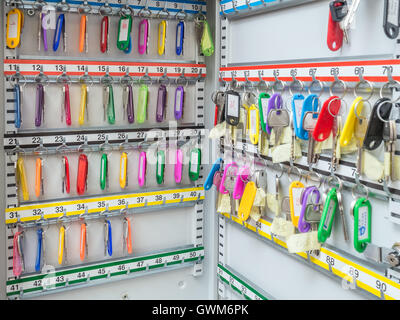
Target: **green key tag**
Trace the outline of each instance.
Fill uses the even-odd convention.
[[[354,217],[354,247],[357,252],[361,253],[365,251],[367,244],[371,242],[371,205],[369,200],[365,198],[361,198],[356,201],[353,211]]]
[[[144,84],[142,84],[139,89],[138,106],[137,119],[137,123],[141,124],[145,122],[147,118],[147,114],[148,96],[148,86]]]
[[[131,16],[127,16],[125,17],[121,17],[119,21],[118,32],[117,45],[118,49],[124,51],[128,50],[130,43],[130,36],[132,25],[132,18]]]
[[[267,129],[266,127],[268,115],[268,100],[270,97],[270,95],[266,93],[261,93],[259,96],[258,105],[259,103],[259,110],[261,126],[263,131],[267,133]]]
[[[114,101],[113,90],[113,86],[111,85],[109,85],[109,98],[107,110],[107,115],[109,124],[115,124],[115,114]]]
[[[165,152],[164,150],[161,150],[157,151],[157,152],[156,179],[158,184],[162,184],[164,180],[165,161]]]
[[[108,161],[107,156],[106,154],[103,154],[101,158],[100,173],[100,186],[102,190],[106,190],[105,189],[107,185],[108,165]]]
[[[198,148],[193,148],[190,154],[189,163],[189,177],[191,181],[195,181],[198,180],[200,174],[201,158],[201,150]]]
[[[337,210],[338,206],[337,192],[336,188],[332,188],[328,193],[323,209],[321,218],[318,229],[318,241],[323,244],[331,235],[332,228],[335,214]]]
[[[207,21],[205,19],[203,22],[203,31],[201,39],[201,51],[204,56],[212,56],[214,52],[214,47],[212,35],[210,27]]]

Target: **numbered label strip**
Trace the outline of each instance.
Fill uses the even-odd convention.
[[[226,284],[236,292],[239,294],[244,296],[246,300],[269,300],[265,296],[244,281],[232,272],[220,264],[218,264],[217,270],[217,274],[220,280]]]
[[[102,213],[108,207],[109,211],[115,211],[127,208],[136,208],[150,206],[159,206],[165,204],[170,204],[184,202],[188,202],[200,200],[204,200],[204,189],[200,187],[196,188],[191,188],[139,193],[115,195],[111,196],[82,199],[60,202],[50,202],[37,205],[24,205],[19,207],[6,209],[6,224],[11,224],[19,221],[24,222],[39,220],[42,216],[45,219],[57,218],[63,216],[65,211],[67,216],[75,216],[84,213],[87,207],[89,214]]]
[[[108,139],[109,142],[115,143],[135,140],[141,140],[145,139],[150,141],[156,139],[164,138],[165,137],[171,139],[186,139],[186,137],[195,137],[199,135],[204,136],[206,130],[202,129],[163,130],[157,129],[149,129],[147,130],[129,131],[97,133],[92,133],[84,134],[77,132],[59,135],[43,135],[40,133],[28,137],[24,136],[20,137],[14,135],[4,138],[4,145],[5,149],[10,149],[15,147],[18,145],[22,147],[36,146],[42,142],[44,146],[49,146],[53,145],[57,146],[65,142],[66,145],[72,145],[83,144],[86,140],[88,143],[93,142],[104,142]]]
[[[61,271],[52,271],[48,273],[24,277],[14,280],[7,281],[7,296],[11,297],[50,290],[65,288],[70,285],[84,284],[90,281],[109,278],[141,272],[158,268],[165,268],[170,266],[198,261],[204,259],[204,247],[199,247],[162,253],[158,254],[103,263],[100,263],[78,268],[71,268]]]
[[[87,67],[89,76],[105,76],[108,67],[110,76],[124,76],[127,72],[127,68],[129,68],[129,75],[133,77],[140,77],[145,75],[147,70],[150,77],[162,77],[167,69],[167,77],[178,77],[184,73],[185,77],[198,77],[200,74],[202,78],[206,77],[206,64],[174,63],[121,62],[107,61],[94,61],[48,60],[10,59],[4,59],[4,74],[9,76],[15,74],[19,66],[20,74],[27,76],[34,76],[39,74],[43,66],[43,73],[48,76],[57,76],[65,73],[69,76],[83,76]]]
[[[355,169],[356,165],[354,159],[343,159],[335,172],[338,177],[344,181],[355,184],[356,183],[355,176],[356,171]],[[325,156],[322,153],[319,161],[313,166],[313,170],[320,174],[327,176],[331,176],[331,162],[330,155]],[[261,157],[272,162],[272,158],[259,155],[258,148],[250,143],[245,143],[237,141],[235,145],[236,146],[235,150],[239,152],[243,150],[250,155],[255,155],[255,159]],[[374,193],[383,197],[388,197],[383,188],[383,184],[376,181],[369,180],[364,175],[360,178],[360,182],[369,188],[374,189]],[[389,190],[394,198],[400,198],[400,181],[388,182]],[[307,160],[307,156],[303,156],[297,159],[294,164],[301,167],[301,169],[308,170],[309,166]],[[232,150],[231,147],[224,146],[225,149]]]
[[[220,13],[221,15],[226,14],[231,14],[240,11],[248,10],[256,7],[263,6],[269,3],[279,2],[276,0],[266,0],[262,1],[258,0],[221,0],[220,3],[221,10]]]
[[[189,14],[195,14],[200,11],[204,14],[206,14],[206,1],[189,0],[183,1],[162,0],[164,1],[154,0],[149,0],[145,1],[141,0],[131,0],[129,6],[136,11],[145,8],[147,2],[147,7],[153,14],[157,14],[161,10],[164,8],[164,2],[166,2],[166,9],[170,12],[178,12],[182,10]],[[120,8],[125,5],[125,1],[118,0],[109,0],[108,2],[111,8]],[[104,5],[104,1],[100,2],[88,1],[88,3],[92,8],[94,12],[98,12],[99,8]],[[67,3],[71,5],[71,10],[76,9],[78,5],[82,4],[82,1],[71,0],[67,0]],[[24,5],[26,9],[36,1],[33,0],[24,0]],[[45,0],[49,4],[55,4],[60,2],[60,0]],[[138,12],[135,12],[136,15]]]
[[[314,74],[317,79],[321,81],[333,82],[335,80],[334,75],[336,74],[340,80],[354,82],[360,81],[359,75],[363,75],[366,80],[376,82],[388,82],[388,72],[397,76],[392,76],[396,80],[400,80],[400,60],[372,60],[370,61],[337,61],[331,62],[309,63],[270,65],[250,66],[228,67],[221,68],[220,80],[228,81],[232,81],[232,77],[241,82],[246,81],[246,77],[251,81],[258,82],[261,78],[266,81],[275,81],[275,75],[279,80],[286,81],[293,81],[293,76],[302,81],[313,81],[312,74]]]
[[[385,299],[396,300],[400,300],[400,284],[393,281],[342,256],[338,253],[332,250],[322,247],[320,251],[320,255],[317,257],[312,256],[308,257],[306,253],[297,253],[297,255],[312,263],[332,273],[342,279],[342,286],[347,289],[356,288],[362,289],[379,298]],[[231,221],[243,226],[262,237],[272,241],[281,246],[287,248],[286,242],[279,237],[272,237],[271,228],[271,223],[261,218],[258,222],[242,223],[239,219],[226,213],[221,214]]]

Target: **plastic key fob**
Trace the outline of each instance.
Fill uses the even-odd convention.
[[[35,271],[38,272],[41,270],[42,253],[43,235],[43,229],[41,228],[39,228],[36,233],[37,233],[37,252],[35,262]]]
[[[352,106],[351,106],[343,128],[342,132],[340,136],[340,145],[343,147],[347,146],[350,142],[354,134],[355,125],[357,120],[355,112],[359,115],[361,115],[364,106],[363,99],[362,97],[358,97],[353,101]]]
[[[259,114],[261,125],[262,130],[265,132],[267,132],[267,128],[268,110],[268,100],[270,97],[270,95],[266,93],[261,93],[259,96],[258,102],[259,108]]]
[[[365,251],[367,244],[371,242],[371,213],[372,209],[371,204],[369,200],[364,198],[359,198],[356,202],[353,209],[354,221],[354,247],[357,252],[361,253]]]
[[[239,93],[236,92],[231,90],[229,90],[225,92],[225,118],[228,124],[232,126],[236,126],[239,124],[240,116],[240,111],[241,101]]]
[[[175,182],[179,184],[181,182],[182,178],[183,159],[183,153],[181,149],[177,149],[176,152],[176,161],[174,169],[174,174]]]
[[[106,254],[104,255],[107,255],[111,257],[113,253],[112,238],[112,228],[110,220],[106,219],[105,222],[104,226],[105,238],[105,250]]]
[[[292,99],[292,106],[293,124],[295,135],[300,138],[300,129],[302,126],[302,117],[301,119],[302,113],[302,107],[304,103],[305,97],[301,94],[295,94]]]
[[[336,96],[332,96],[324,103],[319,114],[316,125],[313,132],[313,137],[315,141],[321,142],[329,138],[330,134],[331,134],[334,120],[334,116],[338,114],[341,106],[341,102],[340,98]]]
[[[22,245],[23,231],[19,231],[14,234],[13,241],[13,272],[14,276],[18,277],[22,274],[24,270],[23,251]]]
[[[140,54],[142,55],[147,53],[148,42],[149,24],[149,20],[147,19],[143,19],[139,24],[138,46],[139,55]]]
[[[164,121],[163,120],[165,119],[165,113],[166,103],[167,93],[166,86],[161,84],[158,90],[157,101],[156,117],[156,121],[159,123]]]
[[[102,154],[101,158],[100,169],[100,186],[101,190],[105,190],[107,186],[108,172],[108,161],[107,154]]]
[[[232,196],[233,196],[233,198],[237,200],[241,198],[243,194],[247,181],[247,179],[250,173],[250,171],[249,167],[246,166],[241,168],[238,171]]]
[[[22,10],[15,8],[9,11],[7,15],[6,36],[6,44],[8,48],[13,49],[19,46],[21,41],[21,36],[24,20],[24,15]]]
[[[102,19],[101,23],[101,27],[100,46],[100,50],[102,53],[106,53],[108,50],[109,32],[109,17],[105,16]]]
[[[107,115],[108,123],[111,124],[115,124],[115,110],[114,103],[113,86],[111,85],[109,85],[109,99],[107,109]]]
[[[86,44],[87,24],[87,17],[86,15],[82,15],[81,17],[80,24],[79,45],[79,52],[82,53],[85,49]]]
[[[61,36],[65,31],[65,16],[64,14],[60,14],[57,19],[57,23],[56,28],[54,35],[53,46],[53,51],[55,52],[58,50],[61,38]]]
[[[342,47],[343,43],[343,35],[344,37],[343,31],[340,26],[340,23],[333,20],[331,12],[329,11],[328,25],[327,44],[328,48],[332,51],[336,51],[340,49]]]
[[[384,122],[381,121],[377,113],[378,111],[378,106],[380,109],[380,116],[382,119],[388,121],[391,111],[393,105],[388,98],[380,98],[375,104],[372,109],[368,124],[367,130],[364,139],[363,148],[370,151],[377,149],[381,144],[383,140],[383,132]]]
[[[68,158],[65,156],[62,157],[63,169],[63,180],[62,184],[63,184],[62,188],[63,194],[65,191],[68,195],[70,192],[70,178],[69,165]]]
[[[127,111],[127,117],[128,121],[130,124],[134,123],[134,111],[133,94],[133,90],[131,85],[128,85],[128,96]]]
[[[271,98],[268,101],[267,118],[265,119],[264,119],[266,122],[266,132],[269,134],[271,134],[271,128],[268,124],[268,123],[267,119],[268,119],[268,115],[273,109],[281,109],[282,107],[282,96],[278,93],[274,94],[273,94]]]
[[[36,99],[35,118],[35,125],[36,127],[40,127],[42,124],[43,119],[44,115],[44,88],[42,84],[37,84],[36,93]]]
[[[214,163],[204,183],[204,189],[206,190],[210,190],[212,186],[214,181],[214,177],[216,173],[216,172],[220,171],[222,160],[222,158],[218,158]]]
[[[24,201],[28,201],[29,199],[29,192],[27,180],[25,167],[23,158],[18,158],[17,162],[17,166],[16,168],[19,187],[21,188],[22,192],[23,199]]]
[[[320,222],[318,228],[318,241],[323,244],[331,235],[332,228],[335,215],[338,207],[338,203],[337,194],[336,188],[332,188],[328,193],[325,201]]]
[[[66,230],[64,226],[61,226],[59,230],[59,234],[58,253],[58,264],[61,265],[63,264],[64,260],[64,254],[66,242],[65,244],[66,232]]]
[[[162,184],[164,181],[165,162],[165,151],[163,150],[159,150],[157,153],[156,175],[156,180],[158,184]]]
[[[181,119],[183,115],[184,99],[184,90],[183,86],[179,86],[176,88],[175,95],[174,114],[176,120],[180,120]]]
[[[185,24],[183,21],[179,21],[176,28],[176,53],[178,56],[183,55],[184,38],[185,30]]]
[[[129,220],[126,216],[124,219],[124,245],[126,246],[126,250],[128,254],[132,254],[132,240],[131,229],[131,225],[130,218]]]
[[[318,108],[318,96],[314,94],[311,94],[306,97],[304,101],[303,106],[301,113],[300,123],[300,127],[298,131],[299,132],[299,136],[298,137],[303,140],[309,140],[308,133],[304,128],[303,125],[303,121],[306,113],[309,112],[317,112]]]
[[[346,15],[347,15],[348,11],[347,1],[339,0],[334,0],[336,1],[331,1],[329,5],[332,19],[335,22],[339,22],[343,20]]]
[[[141,124],[145,122],[147,118],[147,114],[148,96],[148,86],[144,84],[142,84],[139,89],[138,105],[137,118],[137,123]]]
[[[22,99],[21,88],[19,84],[15,84],[14,88],[15,106],[15,118],[14,122],[15,128],[19,129],[21,126],[22,120],[21,109]]]
[[[80,260],[83,261],[84,261],[86,257],[87,245],[87,225],[86,223],[82,223],[81,225],[80,236]]]
[[[201,150],[198,148],[193,148],[190,154],[189,163],[189,177],[191,181],[197,181],[199,177],[200,173],[201,161]]]
[[[36,160],[35,177],[35,194],[38,199],[43,193],[43,162],[41,158],[37,158]]]
[[[298,227],[298,224],[301,211],[301,195],[303,191],[304,187],[304,184],[299,181],[296,181],[292,182],[289,188],[290,210],[292,222],[295,227]]]
[[[257,188],[254,182],[252,181],[251,181],[247,183],[242,196],[239,207],[238,212],[238,216],[241,221],[245,221],[249,218],[256,194]]]
[[[132,25],[132,18],[131,16],[127,16],[125,17],[121,17],[119,21],[118,32],[117,41],[117,45],[118,49],[124,51],[128,51],[130,46],[131,46],[131,41],[130,36]]]
[[[203,23],[203,31],[201,40],[200,44],[201,52],[204,56],[211,56],[214,52],[214,45],[210,26],[206,20],[204,20]]]
[[[158,46],[157,51],[159,56],[161,56],[165,54],[166,35],[166,32],[167,24],[166,20],[163,20],[159,23],[158,28]]]
[[[88,88],[86,84],[82,84],[81,87],[81,94],[79,116],[79,125],[81,125],[81,126],[85,124],[85,114],[87,114],[87,104],[88,92]]]
[[[228,194],[229,192],[225,187],[225,182],[228,176],[228,172],[231,171],[232,171],[234,176],[235,175],[237,174],[238,167],[236,163],[234,162],[231,163],[226,165],[222,177],[219,189],[219,192],[223,194]]]
[[[142,151],[139,156],[139,160],[138,175],[138,183],[140,187],[143,187],[145,185],[146,171],[147,161],[146,152]]]
[[[72,122],[71,117],[70,96],[70,93],[69,86],[70,85],[66,84],[63,86],[64,100],[64,109],[65,110],[61,111],[65,113],[65,118],[67,126],[71,126]]]
[[[384,25],[383,25],[386,36],[390,39],[394,39],[398,38],[399,34],[400,26],[400,1],[398,0],[385,0],[384,3]]]
[[[260,131],[259,126],[260,121],[259,116],[259,111],[255,105],[254,104],[249,107],[248,111],[249,115],[248,120],[248,125],[250,142],[254,145],[258,145],[259,135]]]
[[[86,155],[82,153],[79,157],[78,163],[77,182],[77,191],[78,195],[82,195],[85,193],[87,181],[88,169],[88,160]]]
[[[128,159],[126,151],[121,154],[120,163],[120,172],[119,181],[121,189],[125,189],[126,188],[128,184],[127,171]]]

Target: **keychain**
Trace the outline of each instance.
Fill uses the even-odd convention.
[[[138,105],[137,118],[137,123],[141,124],[145,122],[147,118],[148,95],[148,86],[144,84],[142,84],[139,89]]]
[[[128,159],[126,151],[121,154],[120,163],[120,176],[119,181],[121,189],[125,189],[128,185],[128,177],[127,173]]]
[[[112,229],[111,222],[109,219],[105,219],[104,222],[104,256],[108,256],[107,255],[111,257],[113,253],[112,238]]]
[[[163,184],[164,180],[165,162],[165,151],[163,150],[157,150],[156,155],[157,159],[156,172],[156,180],[158,184]]]
[[[149,32],[149,20],[147,19],[143,19],[139,24],[138,44],[138,51],[140,55],[147,54],[148,52]]]
[[[100,162],[100,186],[101,190],[109,189],[108,188],[108,158],[106,153],[102,154]]]
[[[44,195],[44,188],[43,169],[43,161],[40,157],[36,159],[35,179],[35,194],[38,199],[41,195]]]
[[[38,83],[36,89],[36,98],[35,117],[35,125],[36,127],[40,127],[44,121],[44,117],[45,95],[45,91],[44,86],[40,83]]]
[[[109,52],[109,18],[108,16],[104,16],[102,19],[101,23],[101,27],[100,46],[100,51],[103,53]]]
[[[298,227],[299,219],[301,211],[302,206],[301,205],[301,196],[304,189],[304,184],[299,181],[293,181],[290,185],[289,190],[290,206],[291,216],[292,222],[295,227]]]
[[[178,120],[182,119],[184,110],[184,98],[185,94],[183,86],[179,86],[176,88],[175,95],[174,114],[176,120]]]
[[[63,51],[66,52],[67,50],[66,28],[65,25],[66,25],[66,21],[65,14],[61,14],[58,16],[56,28],[54,35],[53,46],[53,51],[55,52],[58,50],[61,38],[61,35],[63,38]]]
[[[45,251],[44,244],[44,232],[43,228],[38,228],[36,233],[37,235],[37,252],[35,262],[35,270],[36,272],[40,272],[42,263],[42,256],[43,258],[43,265],[45,265],[44,258]]]
[[[166,116],[165,110],[166,108],[167,94],[167,90],[165,85],[160,85],[159,90],[158,88],[157,102],[156,117],[156,121],[159,123],[163,122]]]
[[[132,47],[131,38],[132,18],[129,14],[128,16],[121,16],[120,20],[119,21],[118,31],[117,42],[117,47],[119,50],[123,51],[127,54],[131,52]]]
[[[62,223],[60,227],[59,230],[59,234],[58,253],[58,263],[59,265],[63,265],[67,264],[67,258],[66,231],[66,227]]]
[[[159,56],[163,56],[165,53],[166,42],[167,22],[166,20],[163,20],[159,23],[158,28],[158,47],[157,51]]]
[[[79,125],[81,125],[81,126],[85,124],[85,113],[86,115],[86,121],[90,120],[88,118],[89,113],[88,108],[88,104],[89,88],[86,84],[82,84],[81,87],[81,95],[80,104],[79,121]]]
[[[189,164],[189,177],[191,181],[197,181],[199,177],[200,173],[201,161],[201,150],[197,147],[192,149],[190,153]]]
[[[214,183],[214,178],[217,172],[219,172],[221,168],[222,158],[218,158],[214,163],[204,183],[204,189],[209,191]]]
[[[352,193],[354,200],[351,206],[351,212],[354,218],[354,247],[356,251],[360,253],[364,252],[368,244],[371,243],[371,215],[372,209],[370,201],[368,199],[368,195],[369,193],[368,188],[363,185],[357,185],[352,188]],[[359,188],[357,187],[362,187],[365,191],[367,197],[362,197],[357,199],[355,196],[355,188]]]
[[[181,183],[182,178],[183,160],[183,153],[181,149],[177,149],[176,152],[176,161],[174,169],[174,175],[175,181],[177,184]]]
[[[16,173],[18,185],[21,188],[22,192],[23,200],[28,202],[29,198],[29,194],[25,168],[24,161],[22,157],[19,157],[16,164]]]
[[[88,52],[88,32],[87,30],[88,18],[85,14],[81,16],[80,25],[79,44],[79,52],[82,53],[85,51],[87,54]]]
[[[140,187],[143,187],[145,184],[146,172],[147,160],[146,156],[146,152],[142,151],[139,156],[139,160],[138,177],[138,183]]]
[[[22,94],[22,89],[20,85],[19,84],[15,84],[13,90],[14,88],[15,105],[15,109],[14,107],[15,112],[15,116],[14,123],[15,128],[19,129],[21,127],[22,121],[22,111],[21,113],[22,107],[22,101],[23,103]]]
[[[87,190],[87,185],[88,165],[88,160],[86,155],[82,153],[79,157],[78,163],[77,180],[77,191],[78,195],[84,195],[86,188]]]
[[[70,179],[69,164],[68,159],[66,156],[62,156],[62,193],[65,193],[65,191],[68,195],[70,192]]]
[[[384,0],[384,25],[383,25],[386,36],[390,39],[394,39],[398,38],[400,26],[400,5],[399,0]]]
[[[185,28],[185,24],[184,21],[179,21],[176,28],[176,53],[178,56],[183,55],[184,41]]]
[[[23,244],[22,244],[24,236],[24,231],[18,227],[18,231],[14,234],[13,241],[13,272],[14,276],[18,277],[22,276],[21,275],[25,270],[24,256],[23,249]]]
[[[256,194],[257,189],[256,184],[252,181],[251,181],[247,183],[242,196],[239,207],[238,212],[239,219],[242,221],[246,221],[249,218],[254,201]]]
[[[83,261],[88,257],[88,239],[87,228],[87,224],[85,220],[82,221],[80,228],[80,260]]]
[[[130,255],[131,253],[132,255],[132,241],[131,228],[131,224],[130,220],[126,215],[123,219],[123,251]]]
[[[9,11],[7,15],[6,34],[6,44],[8,48],[13,49],[14,49],[20,46],[21,42],[21,36],[24,23],[24,15],[22,10],[15,8],[14,8]]]

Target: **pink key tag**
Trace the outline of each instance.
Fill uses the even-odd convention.
[[[233,192],[233,198],[237,200],[241,198],[243,194],[247,181],[247,179],[250,173],[250,171],[249,167],[245,166],[239,170],[237,176]]]
[[[139,35],[138,44],[139,54],[141,54],[142,55],[147,53],[148,39],[149,21],[148,19],[144,19],[140,22],[139,27]]]
[[[228,194],[229,192],[225,187],[225,181],[231,177],[235,176],[237,172],[238,168],[237,164],[235,162],[229,163],[231,164],[226,165],[221,181],[219,188],[219,192],[223,194]]]
[[[176,183],[180,183],[182,179],[183,153],[181,149],[177,149],[176,152],[176,159],[174,175],[175,177],[175,181]]]
[[[215,173],[213,177],[213,185],[215,185],[218,191],[219,189],[221,184],[222,176],[222,172],[218,171],[216,172]]]
[[[21,254],[23,249],[19,246],[21,245],[19,239],[20,236],[22,236],[22,232],[16,232],[13,239],[13,274],[17,277],[19,277],[22,273],[22,258]]]
[[[146,152],[141,152],[139,156],[139,160],[138,177],[138,182],[140,187],[143,187],[145,183],[146,171],[147,160],[146,157]]]

